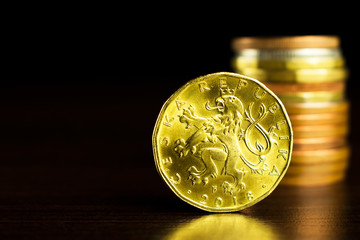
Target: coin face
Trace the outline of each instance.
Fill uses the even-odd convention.
[[[176,195],[186,202],[201,209],[213,212],[224,212],[237,211],[253,205],[268,196],[276,187],[284,175],[289,165],[292,151],[293,134],[288,116],[280,100],[259,81],[235,73],[215,73],[194,79],[183,86],[168,99],[161,110],[153,132],[153,149],[156,167],[161,176]]]

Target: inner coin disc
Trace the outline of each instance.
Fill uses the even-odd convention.
[[[265,85],[254,79],[237,74],[221,72],[199,77],[187,83],[173,94],[164,104],[158,117],[153,134],[153,149],[156,167],[160,175],[175,194],[186,202],[203,210],[214,212],[224,212],[237,211],[248,207],[260,201],[270,194],[280,182],[289,165],[292,151],[293,135],[289,118],[282,103]]]

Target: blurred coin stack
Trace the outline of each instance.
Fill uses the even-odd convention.
[[[290,166],[281,184],[286,185],[313,186],[330,184],[344,179],[349,162],[349,147],[347,141],[349,113],[349,103],[346,99],[345,90],[347,75],[347,71],[340,47],[340,39],[335,36],[296,36],[292,37],[249,37],[237,38],[233,40],[233,49],[236,54],[232,62],[234,70],[239,73],[260,80],[272,90],[282,101],[289,115],[294,134],[294,141],[292,158]]]

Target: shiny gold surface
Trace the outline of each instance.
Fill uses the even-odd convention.
[[[302,125],[318,125],[322,124],[326,125],[331,124],[345,124],[349,121],[349,116],[347,112],[344,112],[344,114],[332,113],[309,114],[295,114],[289,115],[290,118],[293,126]]]
[[[279,235],[271,225],[258,220],[249,216],[234,214],[214,214],[200,217],[176,229],[163,238],[165,240],[187,240],[198,239],[217,240],[250,239],[273,240],[279,239]]]
[[[332,91],[334,92],[326,91],[319,91],[315,92],[307,92],[285,93],[280,93],[276,95],[281,99],[281,101],[288,103],[303,103],[310,102],[308,103],[325,102],[336,102],[345,100],[345,92],[341,91]]]
[[[340,137],[334,136],[336,137],[327,137],[307,138],[294,138],[293,143],[294,141],[293,149],[296,150],[304,151],[309,150],[318,150],[334,148],[341,147],[347,145],[347,139],[344,137]],[[292,158],[292,161],[294,161],[294,158]]]
[[[338,172],[336,173],[324,174],[320,175],[316,174],[309,175],[295,176],[287,176],[282,180],[281,185],[296,186],[304,186],[309,187],[320,186],[329,185],[344,180],[346,176],[346,172]]]
[[[293,136],[290,122],[284,107],[277,97],[260,82],[238,74],[228,73],[216,73],[200,77],[189,82],[173,94],[164,105],[160,113],[154,129],[153,138],[153,148],[156,166],[159,173],[176,195],[186,202],[203,210],[215,212],[227,212],[241,210],[258,202],[270,194],[278,184],[284,175],[290,162]]]
[[[315,57],[305,58],[278,59],[267,60],[269,59],[262,60],[255,57],[251,57],[237,56],[233,61],[233,68],[237,69],[252,68],[276,69],[285,70],[307,69],[320,68],[335,68],[344,66],[344,59],[342,58]]]
[[[236,57],[241,57],[256,58],[260,60],[288,60],[300,58],[311,58],[315,57],[320,58],[342,58],[342,51],[338,48],[299,48],[297,49],[243,49],[236,52]]]
[[[314,164],[321,163],[336,162],[341,161],[344,159],[348,159],[350,155],[350,148],[347,146],[343,146],[341,147],[326,149],[309,150],[297,151],[293,151],[292,159],[292,163],[295,164]]]
[[[308,165],[296,164],[292,164],[289,168],[286,176],[297,176],[309,174],[316,174],[316,175],[336,173],[337,172],[343,172],[348,166],[348,162],[349,164],[348,158],[342,158],[341,160],[332,162],[330,163],[319,163]]]
[[[342,114],[340,113],[348,112],[349,108],[349,104],[350,105],[348,101],[341,101],[337,102],[328,102],[306,103],[286,103],[284,104],[288,114],[308,114],[327,113],[337,113]]]
[[[244,49],[286,49],[309,48],[335,48],[339,47],[340,41],[337,36],[284,36],[282,37],[243,37],[234,39],[232,45],[233,49],[236,51]]]
[[[330,124],[326,125],[307,125],[309,126],[299,125],[293,126],[293,130],[295,138],[305,138],[324,137],[345,136],[347,135],[349,130],[349,126],[346,124]]]
[[[246,68],[242,69],[236,69],[236,72],[255,78],[261,81],[277,82],[288,83],[304,83],[327,82],[344,81],[347,77],[348,73],[345,68],[324,68],[308,69],[286,70],[273,70],[254,68]]]
[[[328,91],[332,92],[337,91],[344,91],[345,89],[345,82],[340,81],[338,82],[333,82],[311,83],[277,83],[265,82],[264,84],[271,90],[276,94],[286,93],[301,92],[309,92]]]

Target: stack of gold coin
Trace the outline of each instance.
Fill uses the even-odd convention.
[[[233,49],[236,54],[232,63],[235,71],[244,75],[249,76],[264,82],[282,101],[289,115],[292,124],[294,135],[293,155],[289,169],[281,184],[307,186],[326,185],[344,179],[349,160],[349,147],[347,141],[349,113],[349,103],[346,99],[345,93],[346,81],[348,73],[340,47],[340,39],[336,36],[296,36],[292,37],[245,37],[233,39]]]

